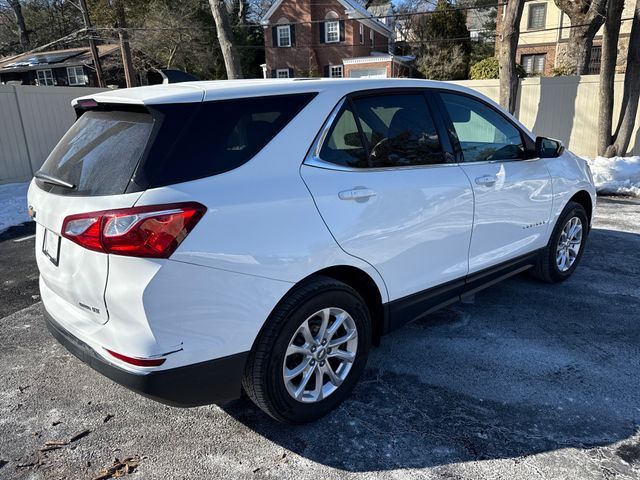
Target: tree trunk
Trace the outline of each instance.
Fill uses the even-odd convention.
[[[636,0],[636,3],[630,36],[624,84],[624,92],[618,126],[614,136],[613,155],[618,155],[622,156],[626,154],[637,117],[640,94],[640,0]]]
[[[597,147],[598,155],[606,155],[606,152],[612,141],[612,133],[614,86],[615,71],[617,56],[617,51],[622,13],[624,5],[624,0],[608,0],[607,11],[607,19],[604,26],[600,74],[599,93],[599,100],[597,142]]]
[[[7,0],[12,9],[13,10],[19,34],[19,38],[20,44],[23,50],[27,50],[30,42],[29,33],[27,29],[19,0]]]
[[[498,38],[499,50],[499,68],[500,102],[501,106],[513,114],[515,110],[518,87],[518,77],[516,69],[516,52],[518,43],[520,23],[524,5],[524,0],[510,0],[507,4],[502,23],[501,33]]]
[[[573,67],[575,64],[575,75],[584,75],[588,74],[591,57],[591,51],[593,44],[593,35],[589,26],[584,26],[571,29],[570,35],[567,47],[567,56],[571,61]]]
[[[570,34],[567,49],[567,59],[563,63],[573,68],[577,75],[581,75],[588,74],[591,55],[591,50],[593,43],[593,39],[596,34],[605,21],[607,6],[607,0],[554,0],[556,6],[568,16],[571,22]]]
[[[239,55],[236,48],[233,44],[233,37],[226,6],[224,0],[209,0],[209,2],[216,26],[217,35],[222,52],[224,60],[228,79],[239,79],[243,78]]]

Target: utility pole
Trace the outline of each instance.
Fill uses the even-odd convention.
[[[129,88],[135,86],[135,75],[132,63],[132,59],[127,28],[126,19],[123,0],[113,0],[112,4],[115,10],[121,53],[122,56],[126,82],[126,86]]]
[[[93,35],[94,32],[92,27],[87,5],[85,0],[79,0],[86,31],[89,36],[89,44],[97,78],[98,86],[102,88],[105,87],[104,77],[97,47]]]

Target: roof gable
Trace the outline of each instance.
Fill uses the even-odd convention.
[[[365,8],[366,7],[356,0],[335,0],[344,7],[348,18],[358,20],[368,24],[372,28],[376,29],[382,34],[388,36],[391,34],[392,30],[389,26],[381,22],[373,16],[373,14]],[[268,24],[271,17],[280,6],[284,0],[276,0],[262,18],[261,21],[262,25]]]

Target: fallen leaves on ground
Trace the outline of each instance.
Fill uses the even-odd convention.
[[[112,478],[118,478],[131,473],[139,466],[140,460],[139,456],[135,456],[126,458],[121,461],[116,458],[112,466],[102,469],[97,476],[91,480],[104,480]]]
[[[88,435],[92,431],[87,429],[80,432],[72,437],[71,437],[69,441],[59,440],[52,440],[46,441],[44,445],[39,451],[44,452],[54,450],[62,448],[65,446],[75,442]]]

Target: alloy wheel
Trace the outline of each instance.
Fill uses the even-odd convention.
[[[572,267],[575,262],[581,247],[583,235],[583,227],[581,219],[576,216],[568,220],[562,230],[558,242],[556,252],[556,264],[560,272],[566,272]]]
[[[308,317],[298,328],[290,340],[283,363],[283,378],[287,391],[295,400],[305,403],[319,402],[336,391],[347,377],[355,361],[358,344],[358,334],[356,325],[351,315],[341,308],[331,307],[320,310]]]

